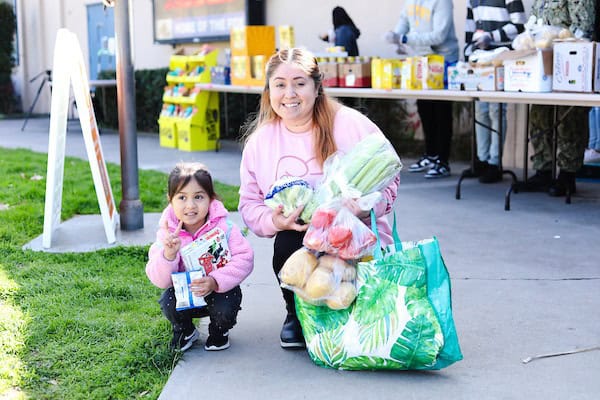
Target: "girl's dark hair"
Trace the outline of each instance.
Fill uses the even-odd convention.
[[[168,200],[171,201],[176,194],[191,181],[192,178],[205,190],[211,200],[217,199],[219,198],[215,191],[211,175],[205,165],[201,163],[187,162],[183,162],[177,164],[168,176],[168,193],[167,191]]]
[[[351,18],[347,13],[344,8],[338,6],[333,9],[332,15],[334,30],[343,25],[347,25],[351,26],[355,33],[357,39],[360,35],[360,30],[356,26]]]

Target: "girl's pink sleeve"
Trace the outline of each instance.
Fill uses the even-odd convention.
[[[232,226],[230,235],[228,241],[228,246],[231,253],[231,260],[224,266],[211,272],[209,275],[215,279],[218,285],[217,293],[227,292],[240,284],[252,272],[254,265],[254,252],[249,242],[242,234],[238,226]]]
[[[240,187],[239,191],[240,197],[238,208],[242,216],[244,222],[252,232],[261,237],[273,237],[278,231],[274,225],[272,219],[272,209],[265,205],[264,200],[265,195],[259,187],[255,171],[257,162],[254,150],[254,142],[250,141],[246,146],[243,153],[240,168]]]
[[[180,255],[178,251],[176,258],[172,261],[167,260],[164,256],[163,251],[163,242],[162,240],[165,234],[164,229],[158,229],[156,237],[156,241],[150,246],[148,257],[148,262],[146,266],[146,273],[150,281],[157,287],[165,289],[171,287],[172,285],[171,273],[179,271]]]

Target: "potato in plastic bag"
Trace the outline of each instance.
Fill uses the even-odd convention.
[[[346,308],[350,306],[356,297],[357,292],[356,287],[356,267],[353,265],[335,256],[324,254],[319,257],[316,266],[312,271],[306,280],[304,286],[296,285],[293,286],[288,284],[282,279],[281,287],[289,289],[293,291],[304,300],[315,305],[326,305],[331,308],[337,310]]]
[[[305,248],[301,248],[295,252],[287,259],[279,273],[282,287],[285,283],[285,288],[292,290],[296,288],[302,289],[305,285],[309,277],[317,265],[317,257],[309,250]]]

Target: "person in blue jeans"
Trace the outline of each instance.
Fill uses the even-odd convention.
[[[596,164],[600,163],[600,107],[593,107],[589,113],[589,142],[588,147],[585,151],[584,156],[584,164]]]
[[[523,32],[526,19],[522,0],[467,0],[467,16],[465,26],[465,59],[469,58],[477,49],[484,50],[489,50],[512,41],[519,33]],[[475,127],[477,147],[477,159],[474,170],[470,171],[471,176],[478,176],[481,183],[493,183],[502,180],[502,172],[500,166],[500,150],[504,143],[506,132],[506,103],[492,103],[475,101],[475,118],[479,122]],[[501,132],[500,136],[500,113],[502,115]]]

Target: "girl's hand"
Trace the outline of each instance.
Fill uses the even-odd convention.
[[[293,230],[302,232],[307,230],[309,224],[301,224],[297,222],[298,219],[304,208],[304,206],[300,206],[289,215],[290,216],[285,217],[283,213],[283,205],[279,205],[279,207],[273,211],[272,218],[273,223],[276,228],[280,231],[289,230]]]
[[[183,225],[183,221],[180,221],[176,229],[173,233],[169,233],[168,224],[165,218],[162,228],[167,233],[163,239],[163,243],[164,247],[163,252],[164,258],[172,262],[176,257],[177,253],[181,247],[181,240],[179,234],[181,230]]]
[[[217,290],[218,286],[216,280],[210,276],[206,276],[199,279],[195,279],[191,281],[190,285],[190,289],[194,295],[199,296],[205,296],[216,290]]]
[[[353,214],[360,219],[364,219],[370,216],[370,210],[363,210],[359,205],[356,199],[344,199],[344,206],[348,208],[352,213]]]

